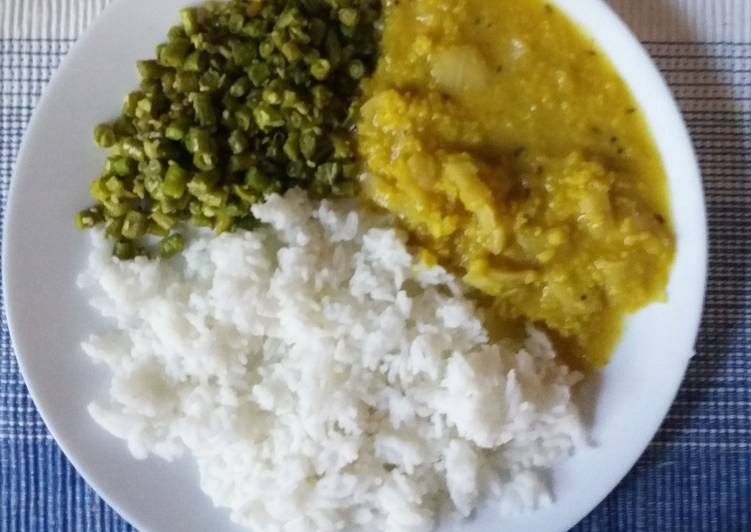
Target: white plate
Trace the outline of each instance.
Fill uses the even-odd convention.
[[[103,397],[108,377],[90,364],[79,348],[80,341],[101,324],[74,283],[87,255],[88,236],[74,230],[73,215],[88,203],[87,184],[102,166],[104,153],[92,144],[92,126],[118,113],[123,95],[137,84],[134,62],[151,55],[187,0],[120,0],[111,5],[74,47],[53,78],[35,112],[20,152],[6,215],[3,254],[6,307],[13,342],[27,386],[50,431],[79,472],[121,515],[142,530],[179,532],[233,530],[225,511],[217,510],[199,490],[196,469],[187,461],[171,464],[155,459],[139,462],[131,458],[124,443],[104,433],[87,415],[85,406],[93,397]],[[581,391],[597,447],[580,453],[554,472],[552,482],[557,499],[555,505],[538,513],[499,523],[491,512],[482,512],[465,530],[562,531],[574,525],[611,491],[642,453],[662,421],[678,389],[692,351],[702,308],[706,268],[706,233],[704,205],[699,172],[686,128],[666,85],[638,41],[601,0],[558,0],[558,4],[596,39],[629,84],[648,117],[669,175],[678,251],[669,286],[669,302],[653,305],[633,317],[611,363]]]

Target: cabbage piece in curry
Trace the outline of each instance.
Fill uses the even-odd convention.
[[[358,130],[359,149],[370,170],[363,194],[399,217],[428,261],[433,259],[464,274],[464,280],[481,293],[507,331],[527,319],[547,326],[573,364],[586,368],[604,364],[619,336],[624,316],[663,296],[674,251],[664,169],[643,118],[623,81],[589,38],[553,6],[537,0],[390,0],[386,8],[382,55],[375,74],[367,84]]]

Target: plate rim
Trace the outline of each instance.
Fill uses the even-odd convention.
[[[29,140],[33,131],[39,127],[50,95],[54,92],[65,70],[96,35],[95,29],[101,25],[103,20],[125,4],[126,0],[112,0],[89,25],[69,49],[43,89],[24,132],[21,144],[16,156],[5,207],[2,240],[2,267],[3,301],[11,344],[24,383],[39,415],[61,451],[88,485],[127,522],[141,530],[146,530],[138,516],[124,510],[119,501],[90,476],[88,466],[72,449],[70,442],[60,437],[56,428],[58,423],[48,417],[44,405],[38,399],[37,385],[24,360],[23,352],[17,348],[15,331],[18,319],[15,304],[10,295],[13,291],[12,285],[8,283],[8,265],[10,261],[9,241],[10,223],[17,204],[18,176],[26,160],[33,156]],[[697,177],[696,185],[701,199],[700,224],[704,231],[699,237],[701,261],[699,268],[703,284],[698,291],[700,301],[687,328],[693,332],[692,336],[694,346],[701,323],[707,285],[708,259],[707,210],[701,170],[686,122],[664,78],[643,45],[616,12],[603,0],[587,0],[593,8],[600,10],[618,26],[620,31],[640,57],[639,62],[650,69],[649,74],[669,96],[670,106],[669,112],[677,117],[681,125],[680,131],[674,132],[690,150]],[[591,505],[586,513],[568,523],[560,530],[567,530],[588,516],[613,490],[633,468],[636,463],[646,450],[663,423],[682,385],[690,360],[688,356],[681,363],[681,367],[673,369],[679,377],[669,401],[660,407],[659,422],[648,431],[651,435],[639,449],[631,463]],[[565,4],[568,0],[552,0],[556,5]],[[588,28],[580,25],[586,34],[590,34]]]

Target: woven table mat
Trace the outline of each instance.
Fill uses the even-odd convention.
[[[578,532],[611,531],[696,531],[751,532],[751,55],[751,0],[610,0],[612,4],[643,41],[673,89],[690,128],[702,168],[709,212],[710,244],[710,271],[706,309],[696,351],[685,381],[664,425],[640,461],[613,493],[574,529]],[[27,393],[11,347],[4,311],[0,309],[0,424],[0,532],[53,531],[125,531],[133,528],[106,505],[75,472],[50,436]],[[0,209],[3,216],[16,156],[24,131],[45,84],[83,30],[110,0],[0,0]]]

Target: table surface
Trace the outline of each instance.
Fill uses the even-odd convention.
[[[708,205],[710,236],[710,270],[706,310],[694,357],[679,395],[659,433],[631,473],[603,503],[574,529],[579,532],[604,531],[751,531],[751,238],[751,4],[751,0],[610,0],[613,6],[639,35],[670,84],[688,122],[701,164]],[[50,436],[27,393],[11,347],[4,310],[0,312],[0,531],[109,531],[132,530],[76,473]],[[109,0],[0,0],[0,216],[4,211],[15,160],[25,128],[47,80],[83,30]]]

